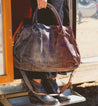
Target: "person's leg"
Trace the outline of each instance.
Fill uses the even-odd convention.
[[[70,25],[69,18],[69,10],[68,5],[69,5],[67,0],[49,0],[49,4],[50,2],[55,8],[60,16],[62,22],[64,26],[69,26]],[[42,79],[43,86],[47,92],[47,93],[52,94],[50,93],[54,94],[56,93],[56,94],[60,92],[59,88],[56,82],[56,76],[53,77],[45,79]],[[55,96],[55,98],[57,98],[60,102],[64,103],[62,102],[67,102],[69,100],[65,95],[61,94],[59,96]],[[59,74],[66,74],[66,72],[59,72]]]
[[[51,93],[58,93],[57,88],[59,90],[58,86],[57,86],[56,81],[55,78],[56,80],[57,73],[53,73],[49,72],[50,73],[33,73],[31,74],[29,73],[31,77],[32,81],[38,83],[36,82],[41,82],[39,81],[37,80],[41,79],[44,84],[45,80],[47,84],[47,81],[50,86],[52,85],[56,85],[56,86],[53,86],[56,88],[54,92]],[[63,24],[64,11],[63,10],[64,6],[63,8],[64,2],[64,0],[49,0],[50,3],[55,7],[59,14],[61,18]],[[63,96],[63,98],[61,95],[57,97],[61,102],[63,102],[69,99],[67,99],[67,98]],[[45,20],[43,17],[44,16],[45,16],[45,18],[47,17],[45,15],[40,14],[42,15],[38,18],[41,18],[43,20],[44,19]],[[53,89],[53,87],[51,87],[49,88]],[[49,17],[48,18],[46,20],[51,17],[47,16]],[[32,86],[34,85],[36,84],[32,84]],[[43,83],[39,84],[41,85]],[[45,12],[40,12],[43,13]],[[47,91],[49,94],[48,90]],[[44,11],[43,9],[42,11]],[[54,22],[54,20],[52,21]],[[45,21],[47,22],[49,21]],[[46,23],[48,24],[50,23]],[[52,23],[54,24],[56,23]],[[42,86],[43,88],[43,85]]]
[[[48,95],[40,95],[33,93],[30,91],[29,94],[29,98],[32,104],[36,104],[47,105],[55,105],[59,103],[59,101],[53,97],[52,97]],[[47,94],[47,93],[43,87],[42,83],[41,82],[41,78],[37,79],[34,79],[30,80],[32,86],[34,91],[37,93],[43,93]]]
[[[50,76],[52,75],[48,73],[37,72],[25,71],[28,78],[32,86],[34,91],[37,93],[43,93],[47,94],[47,93],[43,87],[42,82],[42,80],[41,79],[45,77],[46,78],[54,77],[54,75]],[[28,95],[31,102],[31,103],[35,104],[48,105],[53,105],[58,104],[59,101],[56,99],[47,95],[39,95],[35,94],[30,91],[29,90],[29,95]],[[15,79],[19,79],[23,77],[22,76],[19,70],[20,69],[15,68],[14,71],[15,69],[14,73],[14,77]]]
[[[41,73],[37,72],[26,72],[27,76],[28,77],[31,84],[35,92],[40,93],[44,93],[48,94],[53,93],[59,93],[59,89],[56,83],[56,77],[57,73],[45,73],[39,72]],[[49,96],[41,96],[34,94],[30,91],[29,94],[29,98],[31,102],[31,103],[35,104],[39,103],[37,104],[52,104],[50,105],[58,103],[58,101],[59,100],[61,101],[62,96],[61,98],[59,95],[59,99],[57,100],[58,99],[55,99]],[[15,78],[22,78],[20,71],[17,69],[15,69]],[[63,101],[67,100],[65,97],[62,98],[65,98]]]
[[[28,77],[35,92],[40,93],[44,93],[48,94],[47,93],[43,87],[42,83],[41,82],[42,79],[45,78],[50,78],[52,75],[50,73],[36,72],[26,72],[27,76]],[[29,93],[29,97],[31,102],[37,104],[38,103],[50,105],[54,105],[58,103],[58,100],[54,98],[47,95],[40,95],[35,94],[30,91]],[[34,13],[34,12],[37,6],[37,4],[36,0],[31,0],[32,12],[33,15]]]
[[[43,93],[47,94],[47,93],[44,88],[42,84],[42,79],[46,79],[52,77],[53,77],[53,75],[51,76],[52,75],[48,73],[38,72],[26,72],[27,76],[28,77],[30,82],[32,86],[34,91],[37,93]],[[47,105],[45,104],[50,105],[54,105],[58,103],[59,101],[53,97],[51,97],[47,95],[39,95],[35,94],[30,91],[29,94],[29,98],[31,102],[31,103],[35,104],[39,103],[37,104],[40,104]]]
[[[57,78],[49,78],[51,79],[47,79],[43,80],[42,84],[43,83],[44,90],[45,89],[48,94],[56,94],[60,93],[60,90],[57,84],[56,79]],[[68,99],[65,95],[61,94],[57,96],[54,96],[55,99],[56,97],[59,101],[60,102],[62,103],[67,102],[69,101],[69,97]]]
[[[64,12],[63,23],[64,26],[70,26],[70,20],[69,7],[69,0],[64,0],[63,9]]]

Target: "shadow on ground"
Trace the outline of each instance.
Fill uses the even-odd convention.
[[[74,87],[73,90],[77,92],[86,98],[86,102],[72,105],[69,106],[98,106],[98,86],[92,86],[90,87],[84,87],[86,88],[80,87]]]

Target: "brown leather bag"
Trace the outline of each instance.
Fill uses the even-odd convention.
[[[14,45],[14,59],[15,67],[21,70],[29,71],[46,72],[59,72],[73,70],[77,68],[79,66],[80,62],[80,54],[77,46],[76,41],[72,32],[71,27],[63,27],[59,16],[57,12],[52,5],[48,4],[47,7],[52,10],[54,14],[56,17],[58,24],[57,26],[47,26],[43,24],[38,23],[37,20],[37,11],[36,9],[35,19],[35,23],[31,26],[23,26],[19,32],[19,34],[18,32],[19,37],[16,41]]]

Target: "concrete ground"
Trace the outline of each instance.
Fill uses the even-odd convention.
[[[98,55],[98,19],[92,17],[88,18],[83,18],[82,17],[81,22],[79,25],[77,21],[77,36],[76,34],[77,38],[77,42],[80,50],[81,55],[83,58],[86,57],[97,57]]]

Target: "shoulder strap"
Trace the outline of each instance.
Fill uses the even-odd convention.
[[[14,44],[15,37],[16,35],[19,31],[23,25],[23,20],[22,20],[14,33],[12,39]]]
[[[30,91],[33,91],[31,92],[37,95],[46,95],[53,96],[57,96],[64,92],[71,84],[71,80],[72,78],[73,72],[71,73],[68,83],[61,89],[60,93],[56,94],[48,94],[42,93],[38,93],[34,91],[32,86],[25,72],[20,70],[21,73],[26,84]]]

